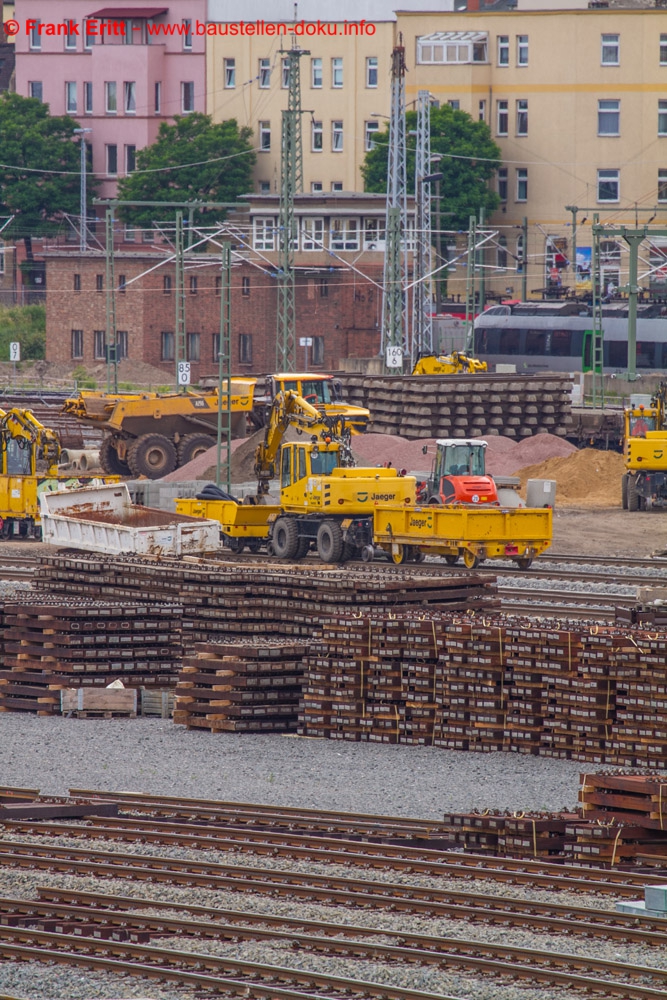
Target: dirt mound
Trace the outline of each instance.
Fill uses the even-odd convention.
[[[162,478],[162,482],[179,482],[193,480],[215,479],[217,458],[217,445],[214,446],[196,457],[190,462]],[[234,439],[231,444],[232,452],[232,469],[236,451],[245,444],[246,439]],[[223,447],[223,462],[225,457],[225,452]]]
[[[524,490],[528,479],[548,479],[556,481],[556,505],[575,507],[620,507],[621,477],[625,470],[624,457],[616,452],[584,449],[567,456],[551,458],[543,462],[522,468],[516,472]]]

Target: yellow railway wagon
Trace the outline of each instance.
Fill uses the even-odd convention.
[[[176,498],[176,513],[220,521],[221,530],[228,540],[229,547],[235,552],[241,552],[246,546],[252,551],[257,551],[268,537],[270,516],[279,514],[281,510],[280,506],[260,504],[241,504],[225,500],[201,500],[190,498]]]

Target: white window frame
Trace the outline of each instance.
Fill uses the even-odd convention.
[[[663,203],[667,202],[667,168],[658,169],[658,176],[657,199],[658,203]]]
[[[478,102],[478,120],[482,122],[486,122],[487,118],[487,99],[480,99]]]
[[[270,89],[271,81],[271,59],[264,57],[259,59],[258,72],[258,85],[260,89]]]
[[[598,169],[597,173],[596,190],[596,198],[597,202],[605,204],[610,203],[620,203],[620,170],[606,168],[604,169]],[[616,197],[601,197],[601,184],[616,184]]]
[[[30,36],[29,47],[31,51],[38,51],[42,49],[40,29],[42,25],[41,19],[35,19],[36,23],[30,28]]]
[[[331,138],[331,149],[333,153],[343,152],[344,138],[343,120],[335,120],[330,124],[332,125]]]
[[[65,81],[65,88],[66,92],[65,97],[66,114],[76,114],[78,109],[77,84],[75,81]]]
[[[290,64],[290,57],[283,57],[281,61],[281,89],[288,90],[289,88]]]
[[[607,34],[603,33],[601,36],[601,66],[620,66],[620,34],[612,33]]]
[[[83,85],[84,95],[84,114],[93,114],[93,83],[90,81],[85,81]]]
[[[137,169],[136,162],[136,155],[137,149],[136,144],[125,144],[125,172],[127,176],[132,173]],[[130,159],[134,159],[134,166],[130,167]]]
[[[311,119],[311,152],[318,153],[323,152],[323,122]]]
[[[385,219],[378,217],[369,217],[364,218],[363,229],[363,249],[366,251],[379,251],[384,252],[386,245],[386,236]]]
[[[516,36],[516,47],[517,67],[526,67],[529,63],[529,36],[521,34]]]
[[[373,89],[378,87],[378,57],[366,57],[366,89]]]
[[[510,40],[509,35],[497,35],[497,63],[498,67],[508,67],[510,62]]]
[[[496,101],[496,136],[507,136],[509,133],[509,101],[505,99]]]
[[[117,81],[105,81],[105,113],[111,115],[117,114]]]
[[[516,203],[524,203],[528,201],[528,168],[516,168]]]
[[[136,81],[124,81],[124,111],[126,115],[136,115]]]
[[[32,98],[43,102],[43,81],[29,81],[28,87],[29,91],[29,96]],[[35,93],[38,89],[39,94]]]
[[[662,66],[667,66],[667,33],[660,33],[659,52],[659,64]]]
[[[277,238],[277,223],[275,217],[263,216],[258,216],[253,219],[253,249],[266,252],[275,250]]]
[[[192,18],[182,18],[181,20],[185,30],[184,31],[182,37],[182,46],[184,51],[192,51],[193,47]]]
[[[376,147],[374,137],[380,132],[380,125],[378,121],[365,121],[365,141],[364,146],[366,153]]]
[[[497,239],[496,254],[496,267],[500,270],[507,270],[508,260],[507,237],[503,234],[499,234]]]
[[[323,186],[322,182],[318,181],[312,181],[311,184],[311,193],[314,194],[323,193]]]
[[[76,51],[77,47],[77,36],[68,30],[66,30],[64,37],[64,45],[65,51]],[[69,29],[70,23],[69,18],[65,20],[66,29]]]
[[[224,89],[235,89],[236,85],[236,61],[234,57],[223,59],[223,85]]]
[[[331,250],[341,252],[359,251],[360,247],[360,219],[357,217],[342,218],[338,217],[331,217],[329,231],[329,246]]]
[[[602,99],[598,101],[598,110],[597,115],[598,125],[597,134],[602,137],[607,136],[620,136],[620,118],[621,104],[620,100],[614,99]]]
[[[321,89],[323,86],[323,60],[320,58],[311,58],[311,89]]]
[[[330,189],[332,193],[339,192],[343,192],[343,181],[332,181]]]
[[[501,203],[506,203],[508,199],[508,167],[500,167],[497,171],[497,192]]]
[[[270,121],[263,120],[258,122],[259,140],[259,152],[271,152],[271,125]]]
[[[516,101],[516,137],[526,137],[528,134],[528,99],[520,99]]]
[[[187,114],[194,113],[195,109],[195,86],[194,81],[181,81],[181,114]],[[185,106],[189,104],[190,106]]]
[[[667,135],[667,100],[658,100],[658,136],[663,136]]]
[[[305,252],[313,252],[322,250],[324,246],[324,218],[320,216],[316,217],[303,217],[301,221],[301,249]]]
[[[84,47],[86,50],[90,49],[95,45],[96,39],[96,35],[89,33],[88,26],[88,20],[86,20],[83,25]]]
[[[339,89],[343,88],[344,81],[343,74],[343,57],[332,57],[331,62],[331,85],[333,89]]]

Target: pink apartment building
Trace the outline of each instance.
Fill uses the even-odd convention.
[[[92,169],[100,182],[99,197],[112,197],[116,191],[116,180],[134,170],[136,151],[155,141],[160,123],[176,116],[206,109],[205,36],[188,29],[206,20],[206,0],[170,0],[166,6],[147,6],[138,2],[110,3],[99,0],[16,0],[14,16],[20,26],[16,37],[16,92],[23,96],[38,98],[49,104],[52,115],[72,115],[82,128],[93,130],[85,136],[92,149]]]

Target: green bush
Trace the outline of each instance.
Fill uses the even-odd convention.
[[[79,365],[72,371],[72,376],[76,383],[78,389],[97,389],[97,381],[89,375],[86,369],[83,365]]]
[[[9,344],[14,341],[18,341],[21,345],[21,361],[30,360],[45,359],[45,307],[41,305],[6,307],[0,306],[0,361],[9,361]]]

